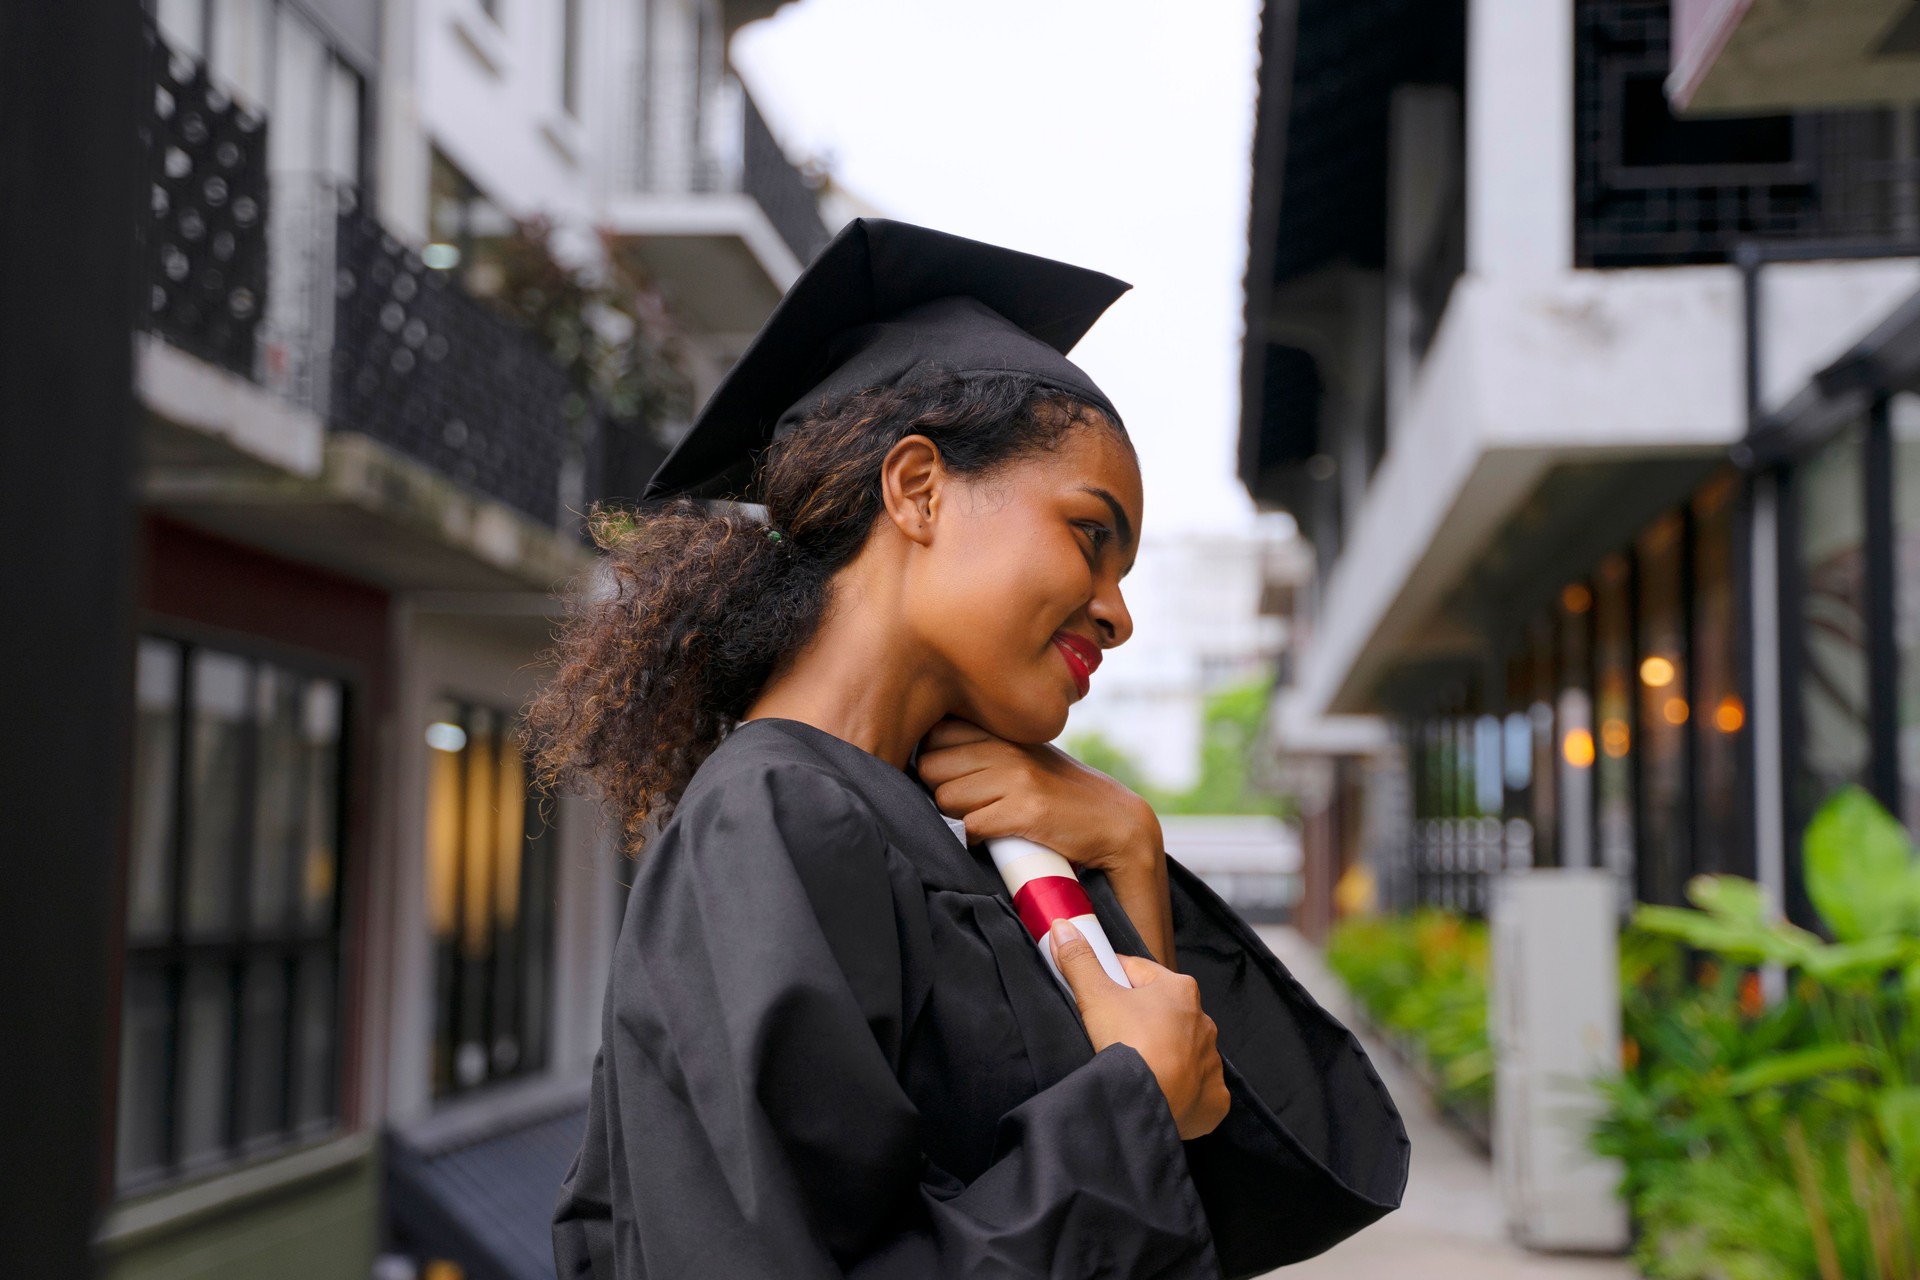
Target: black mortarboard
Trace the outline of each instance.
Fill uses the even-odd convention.
[[[1129,285],[1098,272],[904,223],[855,218],[805,268],[650,481],[645,497],[739,493],[746,487],[753,456],[823,403],[853,391],[895,385],[912,371],[937,368],[961,375],[1006,372],[1027,373],[1120,419],[1105,394],[1065,355]]]

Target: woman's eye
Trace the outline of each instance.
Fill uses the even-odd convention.
[[[1088,535],[1092,550],[1097,555],[1111,536],[1111,530],[1101,525],[1083,523],[1080,528]]]

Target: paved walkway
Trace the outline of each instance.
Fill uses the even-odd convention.
[[[1624,1280],[1637,1276],[1623,1260],[1531,1254],[1507,1241],[1489,1161],[1443,1122],[1417,1083],[1379,1045],[1369,1042],[1367,1048],[1403,1115],[1413,1147],[1410,1182],[1402,1207],[1378,1224],[1318,1258],[1270,1274],[1280,1280]],[[1277,955],[1322,1004],[1351,1025],[1343,990],[1322,964],[1318,952],[1290,929],[1262,926],[1259,931]]]

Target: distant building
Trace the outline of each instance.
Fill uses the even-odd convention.
[[[1920,743],[1905,671],[1920,661],[1912,625],[1920,483],[1920,239],[1920,82],[1897,32],[1800,44],[1743,6],[1671,5],[1693,25],[1677,59],[1665,0],[1454,0],[1436,3],[1266,5],[1247,281],[1240,475],[1260,505],[1292,511],[1316,553],[1313,623],[1276,709],[1276,750],[1320,762],[1325,810],[1307,829],[1308,895],[1331,917],[1331,885],[1357,863],[1370,865],[1388,901],[1483,910],[1488,873],[1526,866],[1605,866],[1618,875],[1624,901],[1676,902],[1694,872],[1757,874],[1804,921],[1796,845],[1812,807],[1841,783],[1861,781],[1911,824],[1920,819]],[[1854,70],[1818,83],[1806,66],[1844,53]],[[1668,89],[1720,113],[1676,117]],[[1803,20],[1818,27],[1845,5],[1813,4]]]
[[[703,0],[154,0],[143,126],[148,162],[137,380],[143,451],[137,705],[112,1151],[102,1156],[114,1194],[97,1243],[104,1276],[365,1277],[379,1275],[551,1276],[544,1223],[577,1137],[626,866],[592,804],[532,797],[513,731],[556,617],[555,591],[593,565],[579,516],[598,497],[631,497],[676,424],[632,419],[590,392],[551,346],[473,295],[521,270],[498,256],[519,219],[550,218],[562,279],[642,273],[681,346],[690,397],[712,383],[826,234],[804,181],[779,152],[724,62],[727,34],[777,5]]]

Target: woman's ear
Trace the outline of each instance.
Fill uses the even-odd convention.
[[[912,541],[924,545],[931,540],[948,476],[937,445],[925,436],[916,434],[905,437],[892,447],[883,461],[880,475],[883,501],[888,517],[899,531]]]

